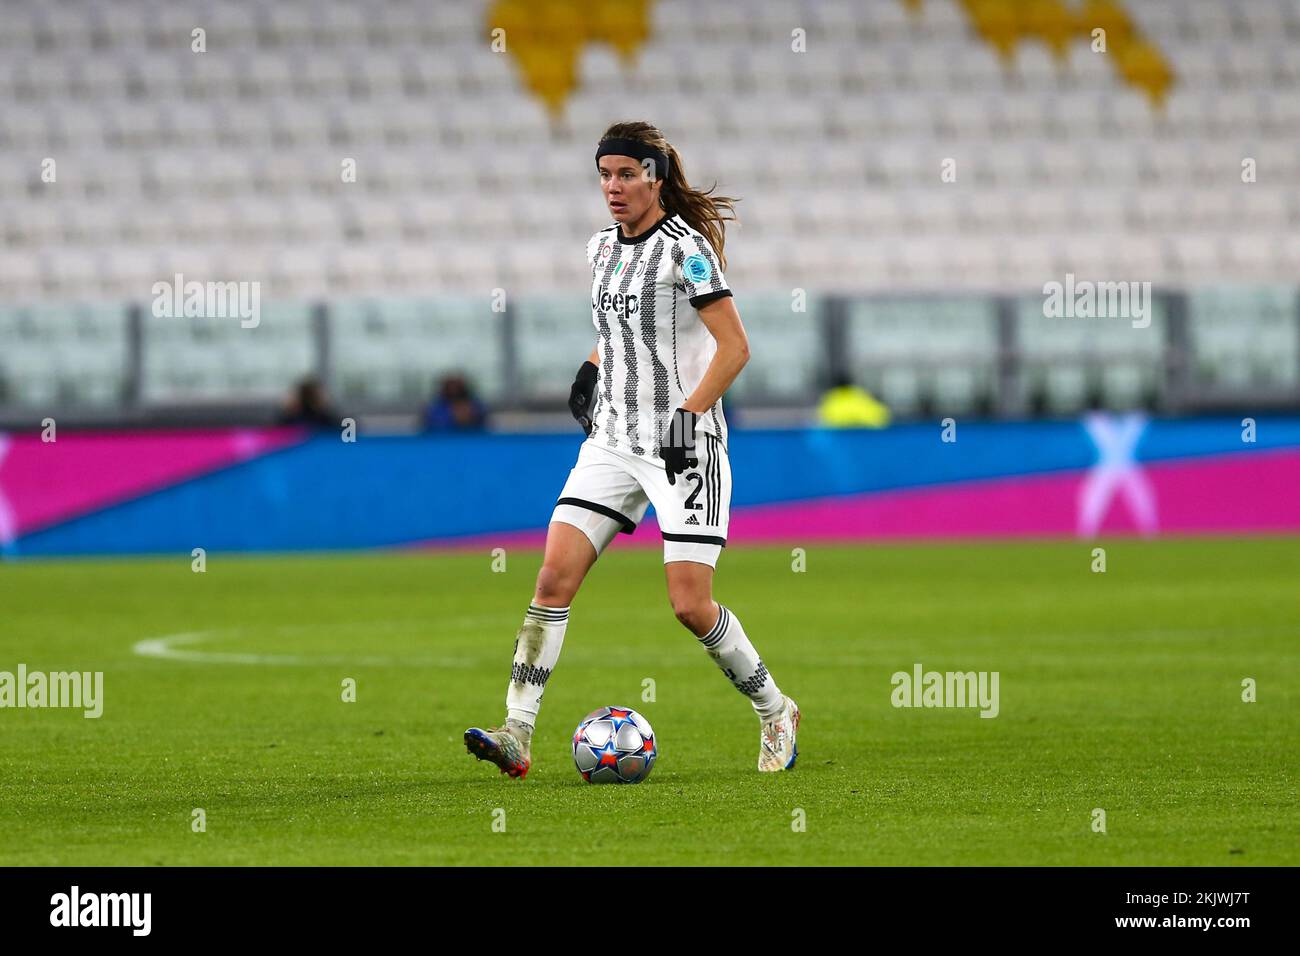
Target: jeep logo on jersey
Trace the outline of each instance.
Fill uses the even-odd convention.
[[[709,279],[712,270],[709,262],[704,256],[696,254],[685,259],[682,266],[685,276],[694,284],[701,283]]]
[[[608,291],[604,291],[598,300],[592,302],[593,310],[604,312],[612,311],[623,314],[626,318],[638,313],[638,295],[620,294],[611,295]]]

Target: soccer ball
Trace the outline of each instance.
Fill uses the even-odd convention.
[[[593,783],[640,783],[649,776],[658,754],[658,749],[651,726],[645,718],[631,709],[610,706],[593,711],[580,722],[572,737],[573,757],[578,771],[586,781]]]

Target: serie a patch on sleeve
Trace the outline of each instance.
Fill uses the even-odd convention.
[[[686,258],[683,262],[682,268],[685,275],[692,283],[697,284],[707,281],[712,273],[712,267],[707,258],[699,254],[695,254]]]

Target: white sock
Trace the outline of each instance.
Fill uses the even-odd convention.
[[[717,621],[707,634],[698,639],[735,687],[750,698],[755,711],[763,719],[771,719],[779,714],[784,704],[784,697],[764,665],[735,615],[719,603],[719,615]]]
[[[559,656],[567,626],[569,607],[553,608],[530,603],[524,622],[517,633],[511,678],[506,697],[507,719],[527,726],[529,735],[535,725],[543,695],[544,687]]]

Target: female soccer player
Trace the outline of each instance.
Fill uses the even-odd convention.
[[[523,777],[531,766],[530,743],[544,689],[559,656],[572,601],[589,569],[618,533],[631,533],[653,502],[663,539],[668,595],[676,616],[695,636],[735,687],[748,697],[761,721],[759,771],[779,771],[794,766],[800,713],[794,701],[781,693],[733,612],[712,598],[712,577],[728,529],[731,478],[721,397],[748,360],[748,340],[723,273],[724,218],[734,218],[734,200],[689,187],[678,151],[649,123],[615,123],[602,137],[594,154],[604,198],[615,223],[590,238],[586,253],[592,272],[592,311],[598,342],[571,387],[570,408],[588,435],[554,509],[533,599],[517,636],[504,726],[488,730],[471,728],[464,733],[468,751],[514,777]]]

